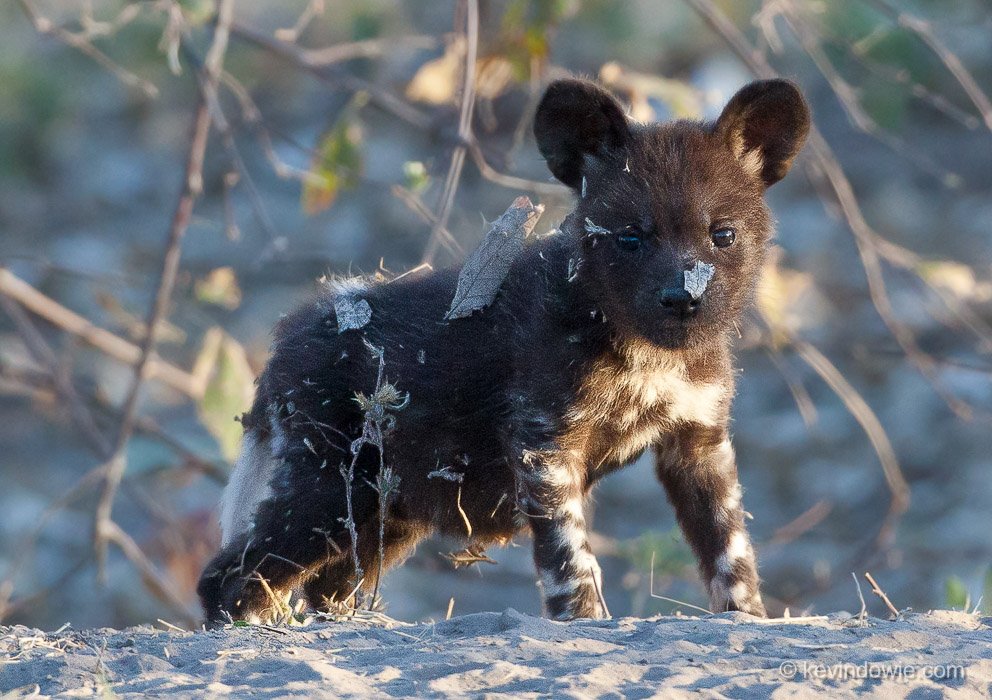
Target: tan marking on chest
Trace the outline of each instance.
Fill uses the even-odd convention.
[[[573,426],[593,427],[608,434],[614,446],[604,459],[625,462],[658,440],[663,433],[676,423],[696,423],[706,427],[718,425],[726,414],[726,405],[730,391],[722,382],[691,381],[684,365],[679,361],[653,358],[632,363],[617,361],[602,361],[593,368],[580,390],[579,399],[567,416]]]

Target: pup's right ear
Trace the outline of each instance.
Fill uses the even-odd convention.
[[[559,181],[577,190],[581,188],[584,160],[587,155],[601,156],[624,147],[630,135],[628,121],[620,104],[608,93],[591,82],[570,79],[554,81],[547,89],[538,107],[534,122],[534,131],[538,146],[552,173]]]

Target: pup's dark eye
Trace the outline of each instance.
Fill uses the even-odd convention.
[[[640,248],[642,232],[639,227],[632,225],[623,228],[618,231],[616,240],[619,247],[624,250],[630,251],[634,251]]]
[[[731,245],[735,242],[736,234],[734,229],[727,227],[723,227],[715,230],[711,233],[711,238],[714,245],[721,248],[729,247]]]

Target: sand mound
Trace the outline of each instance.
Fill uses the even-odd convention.
[[[911,614],[896,623],[871,619],[861,626],[844,613],[818,618],[758,623],[741,614],[558,623],[510,611],[476,614],[430,624],[347,622],[316,623],[303,628],[234,627],[208,632],[174,632],[144,627],[47,633],[22,627],[0,627],[0,693],[83,696],[258,697],[478,696],[683,697],[701,692],[708,697],[794,697],[815,689],[837,697],[988,697],[992,692],[992,619],[951,612]]]

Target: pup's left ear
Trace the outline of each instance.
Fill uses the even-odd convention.
[[[715,126],[715,132],[733,152],[746,171],[762,180],[767,188],[782,179],[790,168],[793,160],[805,143],[810,127],[810,113],[807,103],[796,85],[786,80],[775,79],[752,82],[737,92],[724,109]]]

